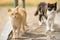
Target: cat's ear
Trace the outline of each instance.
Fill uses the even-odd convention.
[[[48,8],[50,5],[50,3],[48,3]]]
[[[55,6],[57,6],[57,2],[56,1]]]
[[[8,12],[11,12],[12,11],[11,8],[8,8]]]
[[[55,9],[54,7],[54,10],[57,10],[57,1],[54,5]]]
[[[54,7],[57,6],[57,2],[56,1],[53,5]]]
[[[17,6],[16,9],[18,11],[19,6]]]
[[[54,3],[57,4],[57,3],[58,2]]]

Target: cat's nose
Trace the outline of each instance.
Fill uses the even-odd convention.
[[[16,19],[16,16],[15,17]]]

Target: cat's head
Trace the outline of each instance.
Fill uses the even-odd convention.
[[[19,17],[18,8],[8,8],[8,13],[11,19],[12,18],[18,18]]]
[[[55,12],[57,9],[57,2],[52,4],[48,3],[48,10],[50,11],[54,10]]]

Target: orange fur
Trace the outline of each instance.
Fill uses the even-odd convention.
[[[13,28],[13,38],[19,38],[19,33],[21,29],[21,27],[23,27],[23,31],[25,31],[25,26],[27,25],[26,22],[26,17],[27,15],[25,9],[18,7],[11,9],[9,7],[8,11],[10,18],[11,23]],[[17,32],[16,33],[16,31],[17,31]]]

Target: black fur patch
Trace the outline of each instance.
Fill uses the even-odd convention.
[[[46,4],[48,3],[42,2],[38,5],[38,7],[35,14],[36,17],[39,13],[40,11],[39,20],[41,21],[43,15],[47,20],[47,17],[45,15],[47,11],[45,11],[46,9],[44,8],[48,5]]]
[[[56,12],[57,8],[57,2],[53,4],[48,3],[48,9],[50,12],[53,8]]]

